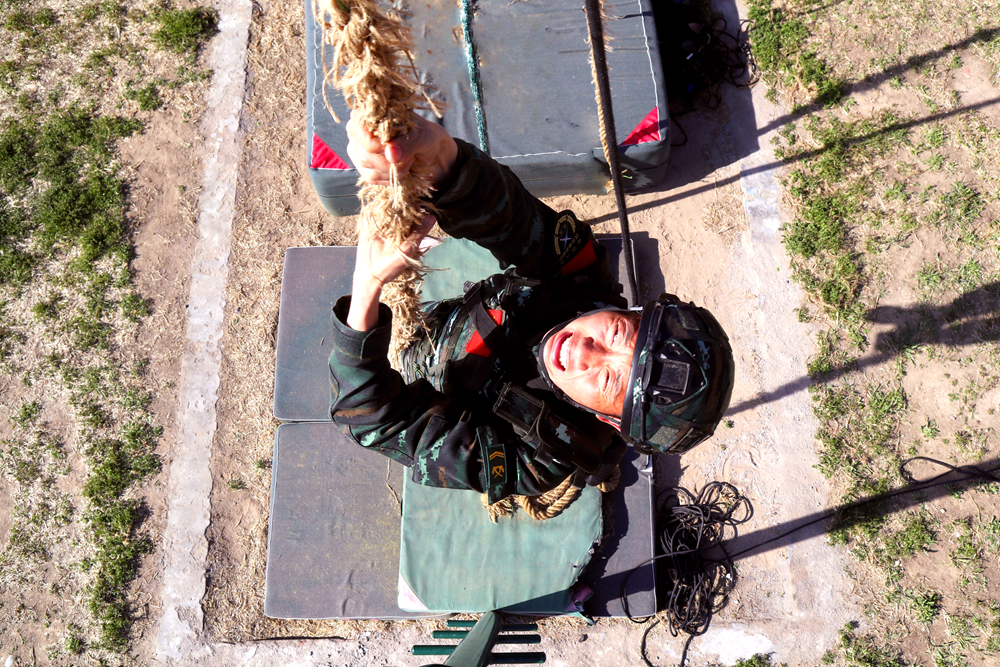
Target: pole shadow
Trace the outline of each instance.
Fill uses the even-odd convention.
[[[672,147],[669,167],[663,181],[658,186],[634,191],[630,193],[665,193],[664,197],[639,205],[629,206],[630,213],[667,205],[738,181],[741,177],[775,169],[783,165],[815,157],[830,149],[824,147],[802,152],[786,160],[756,166],[742,172],[671,196],[666,193],[705,177],[756,152],[759,148],[759,137],[824,108],[818,100],[757,127],[750,88],[739,88],[726,85],[720,96],[721,105],[716,109],[706,108],[685,117],[683,133],[687,139],[684,144]],[[873,89],[893,78],[947,56],[957,50],[992,41],[1000,34],[1000,27],[983,27],[965,39],[909,58],[903,62],[844,86],[844,96]],[[849,146],[887,134],[936,122],[960,114],[1000,104],[1000,97],[921,117],[899,121],[879,130],[847,140]],[[738,10],[733,2],[725,1],[714,6],[728,25],[740,25]],[[661,53],[668,53],[679,46],[667,43],[661,38]],[[608,214],[593,219],[594,224],[613,219],[616,214]],[[664,65],[664,75],[669,85],[672,70]]]
[[[925,502],[935,500],[951,493],[954,488],[968,488],[982,484],[988,479],[994,482],[1000,482],[1000,457],[981,462],[976,466],[962,466],[933,477],[912,481],[896,490],[843,504],[831,509],[813,513],[776,525],[733,537],[725,543],[726,550],[733,561],[769,551],[782,548],[823,535],[833,528],[850,528],[866,521],[874,516],[894,514]],[[921,457],[916,457],[910,461],[930,461]]]
[[[804,160],[819,156],[827,152],[831,148],[823,147],[801,152],[782,161],[775,161],[748,168],[734,175],[714,180],[713,182],[641,204],[629,204],[629,212],[633,213],[663,206],[737,182],[742,178],[769,171]],[[1000,104],[1000,97],[915,119],[897,122],[870,133],[846,140],[843,144],[849,147],[891,133],[933,123],[962,113]],[[706,162],[695,156],[692,160],[693,167],[690,173],[698,178],[687,176],[686,165],[684,174],[678,173],[672,166],[660,187],[634,191],[629,193],[667,192],[708,175],[704,171]],[[589,220],[593,225],[617,218],[617,214],[609,213]],[[781,122],[775,121],[770,127],[779,127],[800,117],[796,115],[787,115]],[[677,149],[672,153],[671,162],[676,164],[686,158],[687,153],[680,155]],[[734,162],[723,160],[716,163],[721,167]],[[745,135],[743,141],[749,141]]]
[[[884,69],[874,73],[856,82],[846,84],[842,91],[842,98],[851,94],[871,90],[896,77],[908,72],[916,70],[930,62],[943,58],[962,48],[968,48],[975,44],[992,42],[1000,33],[1000,27],[987,28],[983,27],[967,38],[958,42],[911,57],[902,63]],[[759,128],[759,133],[763,134],[826,107],[815,99],[812,103],[790,114],[786,114]],[[971,105],[975,108],[983,105]]]
[[[922,347],[933,344],[943,344],[951,346],[965,346],[1000,340],[1000,280],[964,293],[945,306],[938,307],[922,304],[907,308],[879,306],[866,313],[866,320],[873,324],[890,324],[893,328],[878,334],[874,342],[876,353],[862,360],[850,360],[812,376],[803,376],[776,389],[730,407],[726,416],[732,416],[784,398],[807,388],[816,380],[829,381],[837,380],[847,373],[893,361],[906,361]]]

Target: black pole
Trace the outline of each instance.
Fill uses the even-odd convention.
[[[626,268],[632,306],[638,305],[638,293],[625,199],[621,179],[621,168],[614,123],[610,85],[608,75],[600,0],[584,0],[584,7],[587,20],[595,82],[597,86],[598,110],[602,133],[602,143],[609,166],[618,209]]]

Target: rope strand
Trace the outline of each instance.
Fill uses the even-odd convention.
[[[441,112],[430,100],[425,86],[417,82],[411,54],[413,49],[408,30],[398,15],[385,12],[372,0],[316,0],[315,15],[322,30],[324,81],[341,90],[348,107],[361,113],[361,120],[381,143],[385,144],[409,131],[413,125],[413,112],[420,109]],[[430,207],[424,200],[432,193],[428,167],[415,164],[402,178],[392,168],[389,186],[361,184],[359,195],[362,205],[359,221],[359,234],[380,235],[397,247],[401,246],[419,225]],[[385,286],[381,299],[393,310],[393,332],[389,358],[394,364],[398,363],[398,353],[414,340],[416,331],[421,322],[418,289],[422,271],[418,261],[394,281]],[[339,121],[328,102],[324,85],[324,100],[334,119]],[[328,49],[332,49],[331,64],[327,65]]]

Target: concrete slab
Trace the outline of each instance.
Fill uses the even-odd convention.
[[[205,592],[205,566],[208,549],[205,533],[210,517],[209,495],[211,491],[210,453],[216,427],[215,406],[219,384],[225,296],[238,165],[240,160],[239,128],[246,81],[247,46],[252,6],[232,0],[222,0],[215,5],[219,13],[218,36],[213,40],[208,65],[215,74],[207,96],[203,130],[207,145],[198,226],[198,239],[191,270],[186,349],[183,357],[180,387],[181,404],[178,416],[180,440],[174,447],[170,461],[168,513],[161,546],[166,561],[163,582],[162,613],[157,637],[156,656],[159,661],[182,662],[211,652],[200,640],[203,624],[201,600]]]

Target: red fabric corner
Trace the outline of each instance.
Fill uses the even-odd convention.
[[[485,357],[489,357],[491,353],[490,349],[485,344],[478,331],[474,331],[473,334],[466,347],[466,353]],[[503,311],[490,309],[488,312],[491,318],[498,325],[502,324],[503,318]]]
[[[621,146],[635,145],[651,141],[660,141],[658,110],[655,106],[650,113],[644,118],[626,138],[621,144]]]
[[[339,156],[321,139],[319,135],[314,133],[311,168],[320,169],[346,170],[352,168]]]
[[[562,268],[561,272],[564,276],[578,271],[592,264],[596,259],[596,254],[592,239]]]

